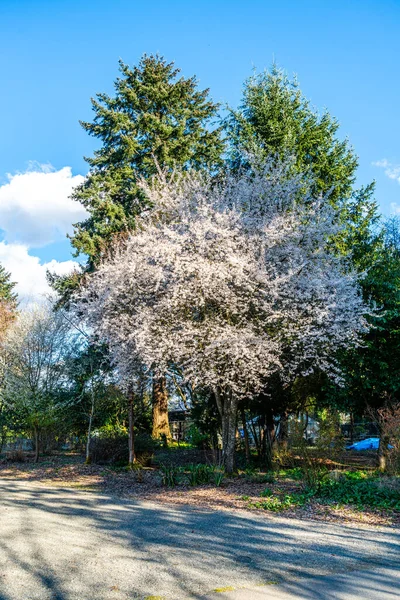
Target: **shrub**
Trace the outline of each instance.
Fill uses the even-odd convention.
[[[400,474],[400,402],[393,404],[389,403],[377,411],[377,423],[380,431],[381,441],[380,456],[381,454],[381,468],[389,474]]]
[[[189,485],[193,486],[198,485],[206,484],[210,482],[213,477],[215,471],[215,467],[209,465],[203,464],[190,464],[187,468],[187,478]]]
[[[124,465],[128,463],[128,433],[124,430],[114,430],[107,428],[97,430],[97,435],[93,437],[91,445],[91,456],[94,463],[101,464]],[[155,450],[159,447],[159,443],[152,439],[150,435],[143,433],[135,435],[135,453],[139,463],[143,466],[150,466]]]
[[[298,506],[303,506],[307,502],[310,497],[310,494],[287,494],[282,498],[272,495],[266,496],[264,501],[254,502],[249,504],[249,508],[259,508],[273,512],[277,512]]]
[[[215,487],[220,487],[225,477],[225,473],[223,469],[216,469],[213,476],[214,482],[214,484],[217,486]]]
[[[254,468],[248,467],[245,472],[245,478],[249,481],[255,483],[267,483],[271,484],[275,482],[276,479],[274,473],[270,471],[266,473],[261,473],[260,471],[256,471]]]
[[[187,439],[193,446],[198,448],[202,448],[208,443],[209,439],[208,435],[201,432],[199,428],[194,424],[192,424],[189,429],[187,435]]]
[[[175,487],[179,482],[179,478],[180,468],[173,465],[164,465],[166,464],[160,466],[160,470],[162,475],[162,479],[161,480],[163,485],[167,487]]]
[[[400,510],[400,497],[399,490],[382,484],[377,478],[359,479],[346,475],[338,481],[327,479],[321,484],[317,494],[317,497],[343,504],[354,504],[361,508],[365,506],[373,508]]]
[[[279,471],[279,475],[282,477],[297,480],[301,480],[304,478],[304,474],[302,468],[300,467],[296,467],[288,469],[283,469]]]
[[[15,449],[6,454],[6,458],[7,462],[20,463],[21,463],[25,462],[26,458],[25,454],[24,453],[21,449]]]
[[[128,463],[128,437],[127,433],[119,431],[105,431],[99,430],[93,438],[91,442],[91,454],[92,462],[99,464],[105,464],[122,465]]]

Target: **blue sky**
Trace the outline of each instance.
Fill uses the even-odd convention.
[[[393,204],[400,206],[400,118],[399,114],[400,0],[332,0],[230,1],[220,0],[191,2],[154,0],[148,3],[131,0],[0,0],[0,71],[1,77],[0,112],[0,227],[3,231],[0,259],[19,281],[25,278],[37,293],[37,279],[44,290],[44,265],[62,263],[61,270],[69,268],[71,256],[68,242],[64,240],[68,217],[77,216],[60,192],[78,182],[87,169],[83,156],[91,154],[96,144],[80,128],[78,120],[91,118],[90,97],[101,90],[111,92],[119,58],[133,65],[143,53],[160,53],[177,64],[186,77],[196,73],[202,87],[210,87],[213,99],[236,106],[240,100],[242,85],[254,67],[261,70],[275,61],[290,73],[297,73],[302,91],[320,111],[326,107],[341,122],[341,135],[349,137],[360,159],[359,183],[377,180],[376,196],[383,213],[390,214]],[[61,174],[50,181],[31,178],[38,165],[50,165]],[[8,179],[19,172],[20,179]]]

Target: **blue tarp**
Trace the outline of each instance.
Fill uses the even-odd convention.
[[[368,450],[372,449],[377,450],[379,447],[380,438],[376,437],[372,437],[360,441],[353,444],[352,445],[347,447],[347,449],[351,450],[355,450],[359,451],[364,450]],[[388,448],[392,448],[392,446],[388,445]]]

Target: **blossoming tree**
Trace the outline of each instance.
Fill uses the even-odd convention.
[[[207,176],[190,172],[172,175],[168,180],[161,172],[151,183],[141,182],[142,189],[151,201],[152,208],[139,224],[137,231],[110,252],[81,294],[78,304],[84,310],[89,325],[109,344],[122,381],[128,381],[133,357],[138,356],[148,366],[161,372],[178,363],[192,385],[208,386],[214,390],[222,421],[223,456],[227,472],[233,471],[237,410],[240,400],[261,392],[269,376],[277,371],[284,380],[320,369],[336,379],[340,377],[335,359],[337,349],[353,344],[366,328],[365,311],[355,276],[341,259],[329,252],[328,238],[336,230],[335,215],[325,198],[312,198],[306,177],[293,174],[290,161],[277,163],[271,160],[245,173],[228,175],[217,183]]]

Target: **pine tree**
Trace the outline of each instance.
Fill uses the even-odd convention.
[[[233,166],[243,165],[246,161],[246,153],[265,156],[278,155],[281,159],[287,155],[295,155],[298,172],[312,171],[314,182],[314,194],[330,192],[331,203],[336,203],[339,199],[348,198],[351,194],[358,162],[356,155],[346,139],[341,141],[336,138],[340,123],[326,111],[320,116],[302,93],[295,78],[292,82],[284,72],[273,65],[272,69],[259,74],[254,74],[245,84],[242,102],[238,110],[231,110],[225,122],[231,143],[230,159]]]
[[[115,95],[99,94],[92,101],[94,116],[93,122],[81,122],[85,131],[100,140],[101,145],[91,158],[86,159],[91,168],[85,182],[74,192],[74,198],[82,203],[89,212],[88,219],[76,225],[71,240],[77,254],[84,252],[92,263],[96,263],[115,234],[132,230],[135,226],[135,218],[146,205],[146,200],[137,187],[138,178],[148,179],[157,172],[157,164],[162,168],[188,167],[214,169],[221,164],[221,157],[224,147],[221,137],[221,127],[211,128],[219,107],[209,99],[208,90],[199,91],[196,77],[187,78],[178,77],[180,70],[160,56],[144,55],[137,66],[132,68],[120,61],[121,76],[115,81]]]
[[[361,273],[376,272],[375,266],[381,259],[382,237],[378,232],[380,217],[374,197],[374,182],[358,190],[354,188],[358,159],[347,139],[339,140],[339,122],[326,111],[320,114],[303,95],[296,78],[292,80],[274,64],[270,71],[252,75],[245,84],[242,102],[237,110],[230,110],[225,125],[230,143],[229,160],[233,168],[246,168],[249,154],[262,158],[266,156],[284,157],[288,155],[294,156],[296,171],[310,173],[313,181],[312,190],[315,196],[329,194],[329,200],[335,209],[343,227],[331,240],[338,254],[349,258],[356,269]],[[300,385],[313,396],[324,399],[326,384],[323,378],[317,374],[311,378],[294,381],[292,385],[283,387],[280,380],[272,380],[267,383],[268,398],[259,398],[259,415],[265,409],[265,423],[272,412],[281,415],[297,406],[296,388]],[[363,349],[355,349],[342,354],[342,367],[346,373],[350,366],[360,365],[365,358]],[[377,297],[371,289],[370,276],[361,283],[366,300]],[[335,394],[343,399],[347,392],[335,388]],[[375,376],[379,377],[379,366],[371,361]],[[390,336],[390,331],[381,332],[382,338]],[[359,384],[362,370],[359,367],[357,375]],[[349,384],[352,376],[349,372],[346,380]],[[369,334],[365,340],[368,346],[368,339],[375,334]],[[349,408],[348,404],[342,403],[341,408]],[[331,403],[334,394],[330,394]],[[366,395],[363,399],[365,407]]]
[[[13,290],[16,284],[10,280],[10,273],[7,272],[1,264],[0,266],[0,336],[3,336],[8,327],[13,320],[14,319],[17,307],[17,295]]]
[[[125,235],[134,229],[137,217],[149,204],[137,184],[140,179],[148,179],[157,173],[157,169],[192,168],[214,171],[221,165],[224,146],[221,135],[221,127],[212,128],[219,106],[209,99],[209,90],[199,90],[196,77],[187,78],[179,77],[180,70],[160,56],[144,55],[137,66],[132,68],[120,61],[121,76],[115,81],[115,95],[99,94],[92,101],[94,116],[93,122],[81,122],[83,129],[102,143],[92,158],[86,159],[90,167],[89,173],[83,184],[75,190],[73,197],[84,205],[90,215],[86,220],[76,225],[71,241],[77,255],[82,253],[87,255],[86,273],[94,269],[117,235]],[[156,392],[166,387],[163,378],[154,382],[153,420],[156,425],[153,429],[154,435],[170,437],[165,395]],[[52,287],[61,293],[63,305],[67,303],[82,279],[82,274],[74,273],[67,277],[61,277],[54,274],[47,275]]]
[[[10,280],[11,275],[6,271],[2,265],[0,265],[0,300],[1,302],[5,301],[11,305],[16,306],[17,300],[17,295],[13,290],[16,284]]]

